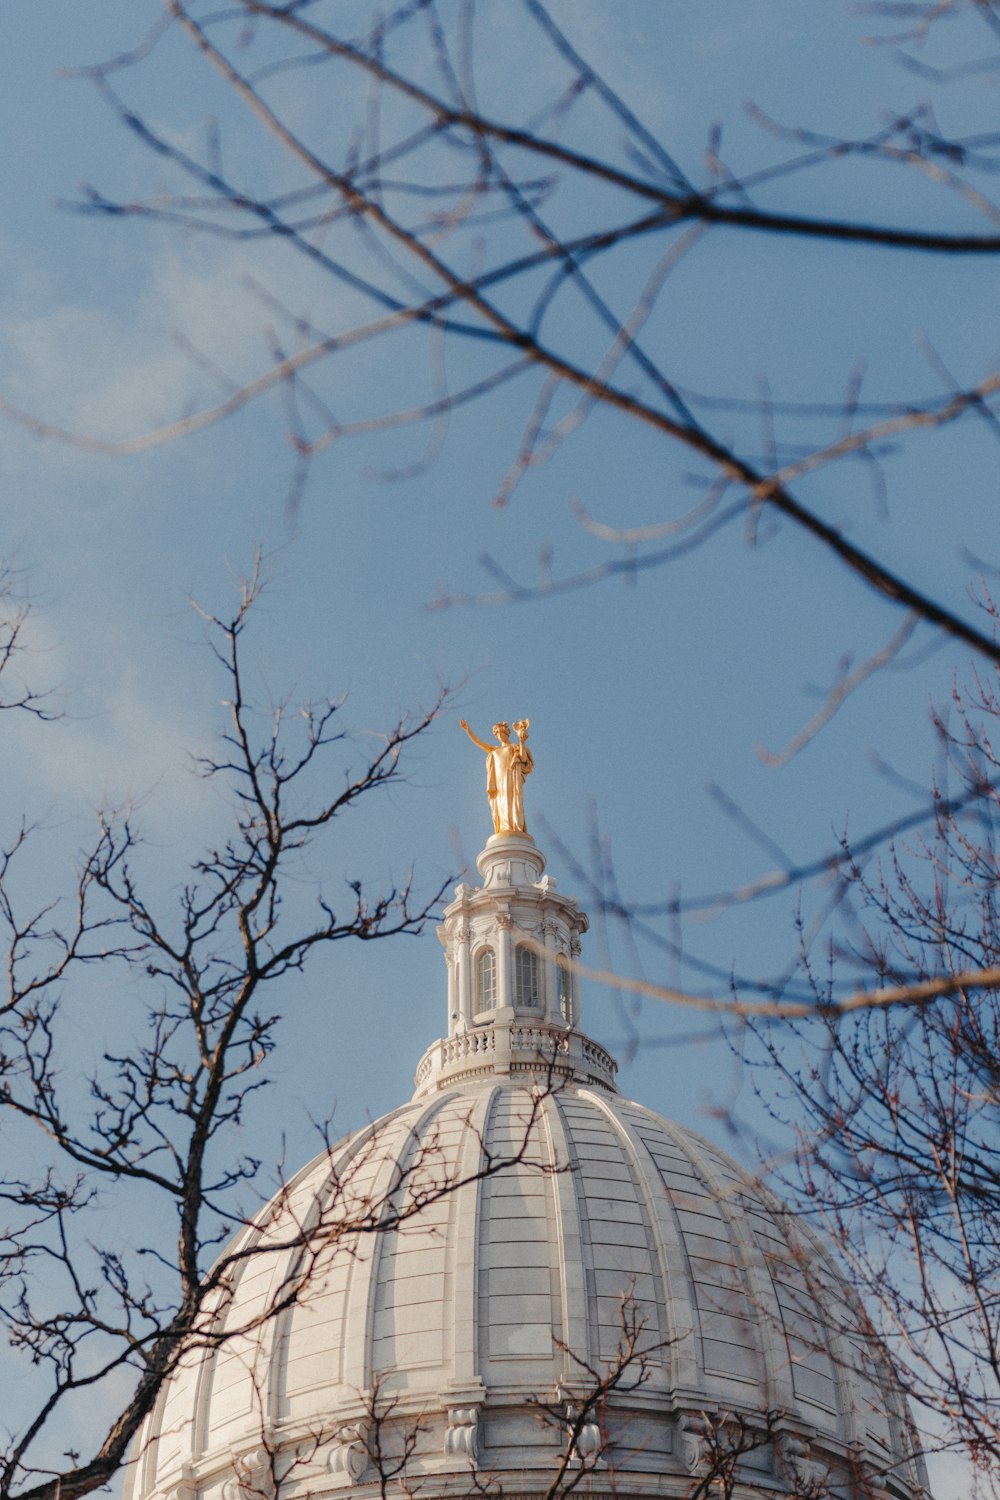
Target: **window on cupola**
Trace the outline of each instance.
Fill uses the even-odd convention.
[[[476,1011],[496,1009],[496,957],[492,948],[485,948],[477,955],[475,977],[476,1003]]]
[[[515,953],[515,1006],[534,1008],[539,1008],[538,961],[535,952],[524,946],[518,946]]]

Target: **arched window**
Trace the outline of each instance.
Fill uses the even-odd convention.
[[[571,979],[571,974],[565,958],[561,957],[557,961],[557,995],[559,1012],[564,1022],[568,1025],[573,1025]]]
[[[539,1008],[538,964],[535,952],[524,946],[518,946],[515,952],[515,1005],[528,1008]]]
[[[477,955],[475,971],[475,1007],[478,1012],[496,1008],[496,956],[493,949],[486,947]]]

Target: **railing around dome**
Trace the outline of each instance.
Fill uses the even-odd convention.
[[[581,1037],[583,1055],[589,1066],[605,1073],[610,1080],[614,1081],[617,1070],[617,1063],[610,1053],[587,1037]]]
[[[429,1076],[433,1068],[435,1060],[434,1055],[435,1049],[432,1048],[421,1060],[417,1068],[414,1079],[415,1088],[419,1089]]]
[[[442,1062],[446,1066],[467,1058],[495,1051],[496,1043],[494,1026],[488,1026],[470,1031],[444,1040],[442,1044]]]
[[[474,1028],[434,1043],[423,1056],[416,1070],[414,1085],[419,1091],[434,1074],[446,1074],[448,1082],[465,1072],[478,1073],[493,1071],[521,1070],[526,1066],[538,1068],[553,1066],[561,1073],[569,1072],[579,1078],[615,1089],[616,1061],[604,1048],[579,1032],[545,1024],[515,1021],[507,1024],[495,1023]]]

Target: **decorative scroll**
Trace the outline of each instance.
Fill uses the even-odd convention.
[[[275,1485],[271,1454],[262,1446],[233,1459],[234,1477],[226,1481],[222,1489],[223,1500],[273,1500]]]
[[[574,1462],[591,1467],[599,1464],[605,1444],[598,1422],[590,1421],[582,1424],[573,1441],[571,1456]],[[567,1420],[571,1427],[576,1421],[575,1415],[570,1407],[567,1413]]]
[[[197,1494],[197,1486],[186,1476],[174,1486],[165,1492],[164,1500],[196,1500]]]
[[[808,1495],[820,1492],[819,1487],[827,1482],[829,1476],[826,1466],[812,1458],[810,1446],[806,1440],[798,1435],[785,1433],[780,1440],[779,1457],[782,1472],[793,1480],[797,1489]]]
[[[695,1475],[699,1473],[707,1466],[708,1456],[708,1445],[706,1439],[706,1423],[702,1417],[694,1414],[689,1414],[681,1417],[679,1424],[679,1431],[681,1438],[681,1453],[685,1467],[690,1474]]]
[[[370,1459],[368,1444],[368,1424],[362,1421],[344,1425],[340,1431],[328,1459],[329,1472],[345,1481],[357,1482],[368,1467]]]
[[[444,1444],[444,1453],[446,1457],[466,1459],[471,1465],[476,1465],[478,1457],[478,1442],[479,1412],[477,1407],[452,1408],[448,1414],[448,1426],[445,1433]]]

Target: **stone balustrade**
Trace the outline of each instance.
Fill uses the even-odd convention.
[[[532,1023],[515,1020],[497,1020],[436,1041],[421,1058],[414,1079],[416,1094],[422,1095],[440,1090],[458,1079],[474,1074],[482,1075],[536,1072],[543,1077],[549,1074],[614,1090],[617,1065],[609,1052],[577,1030],[543,1022]]]

